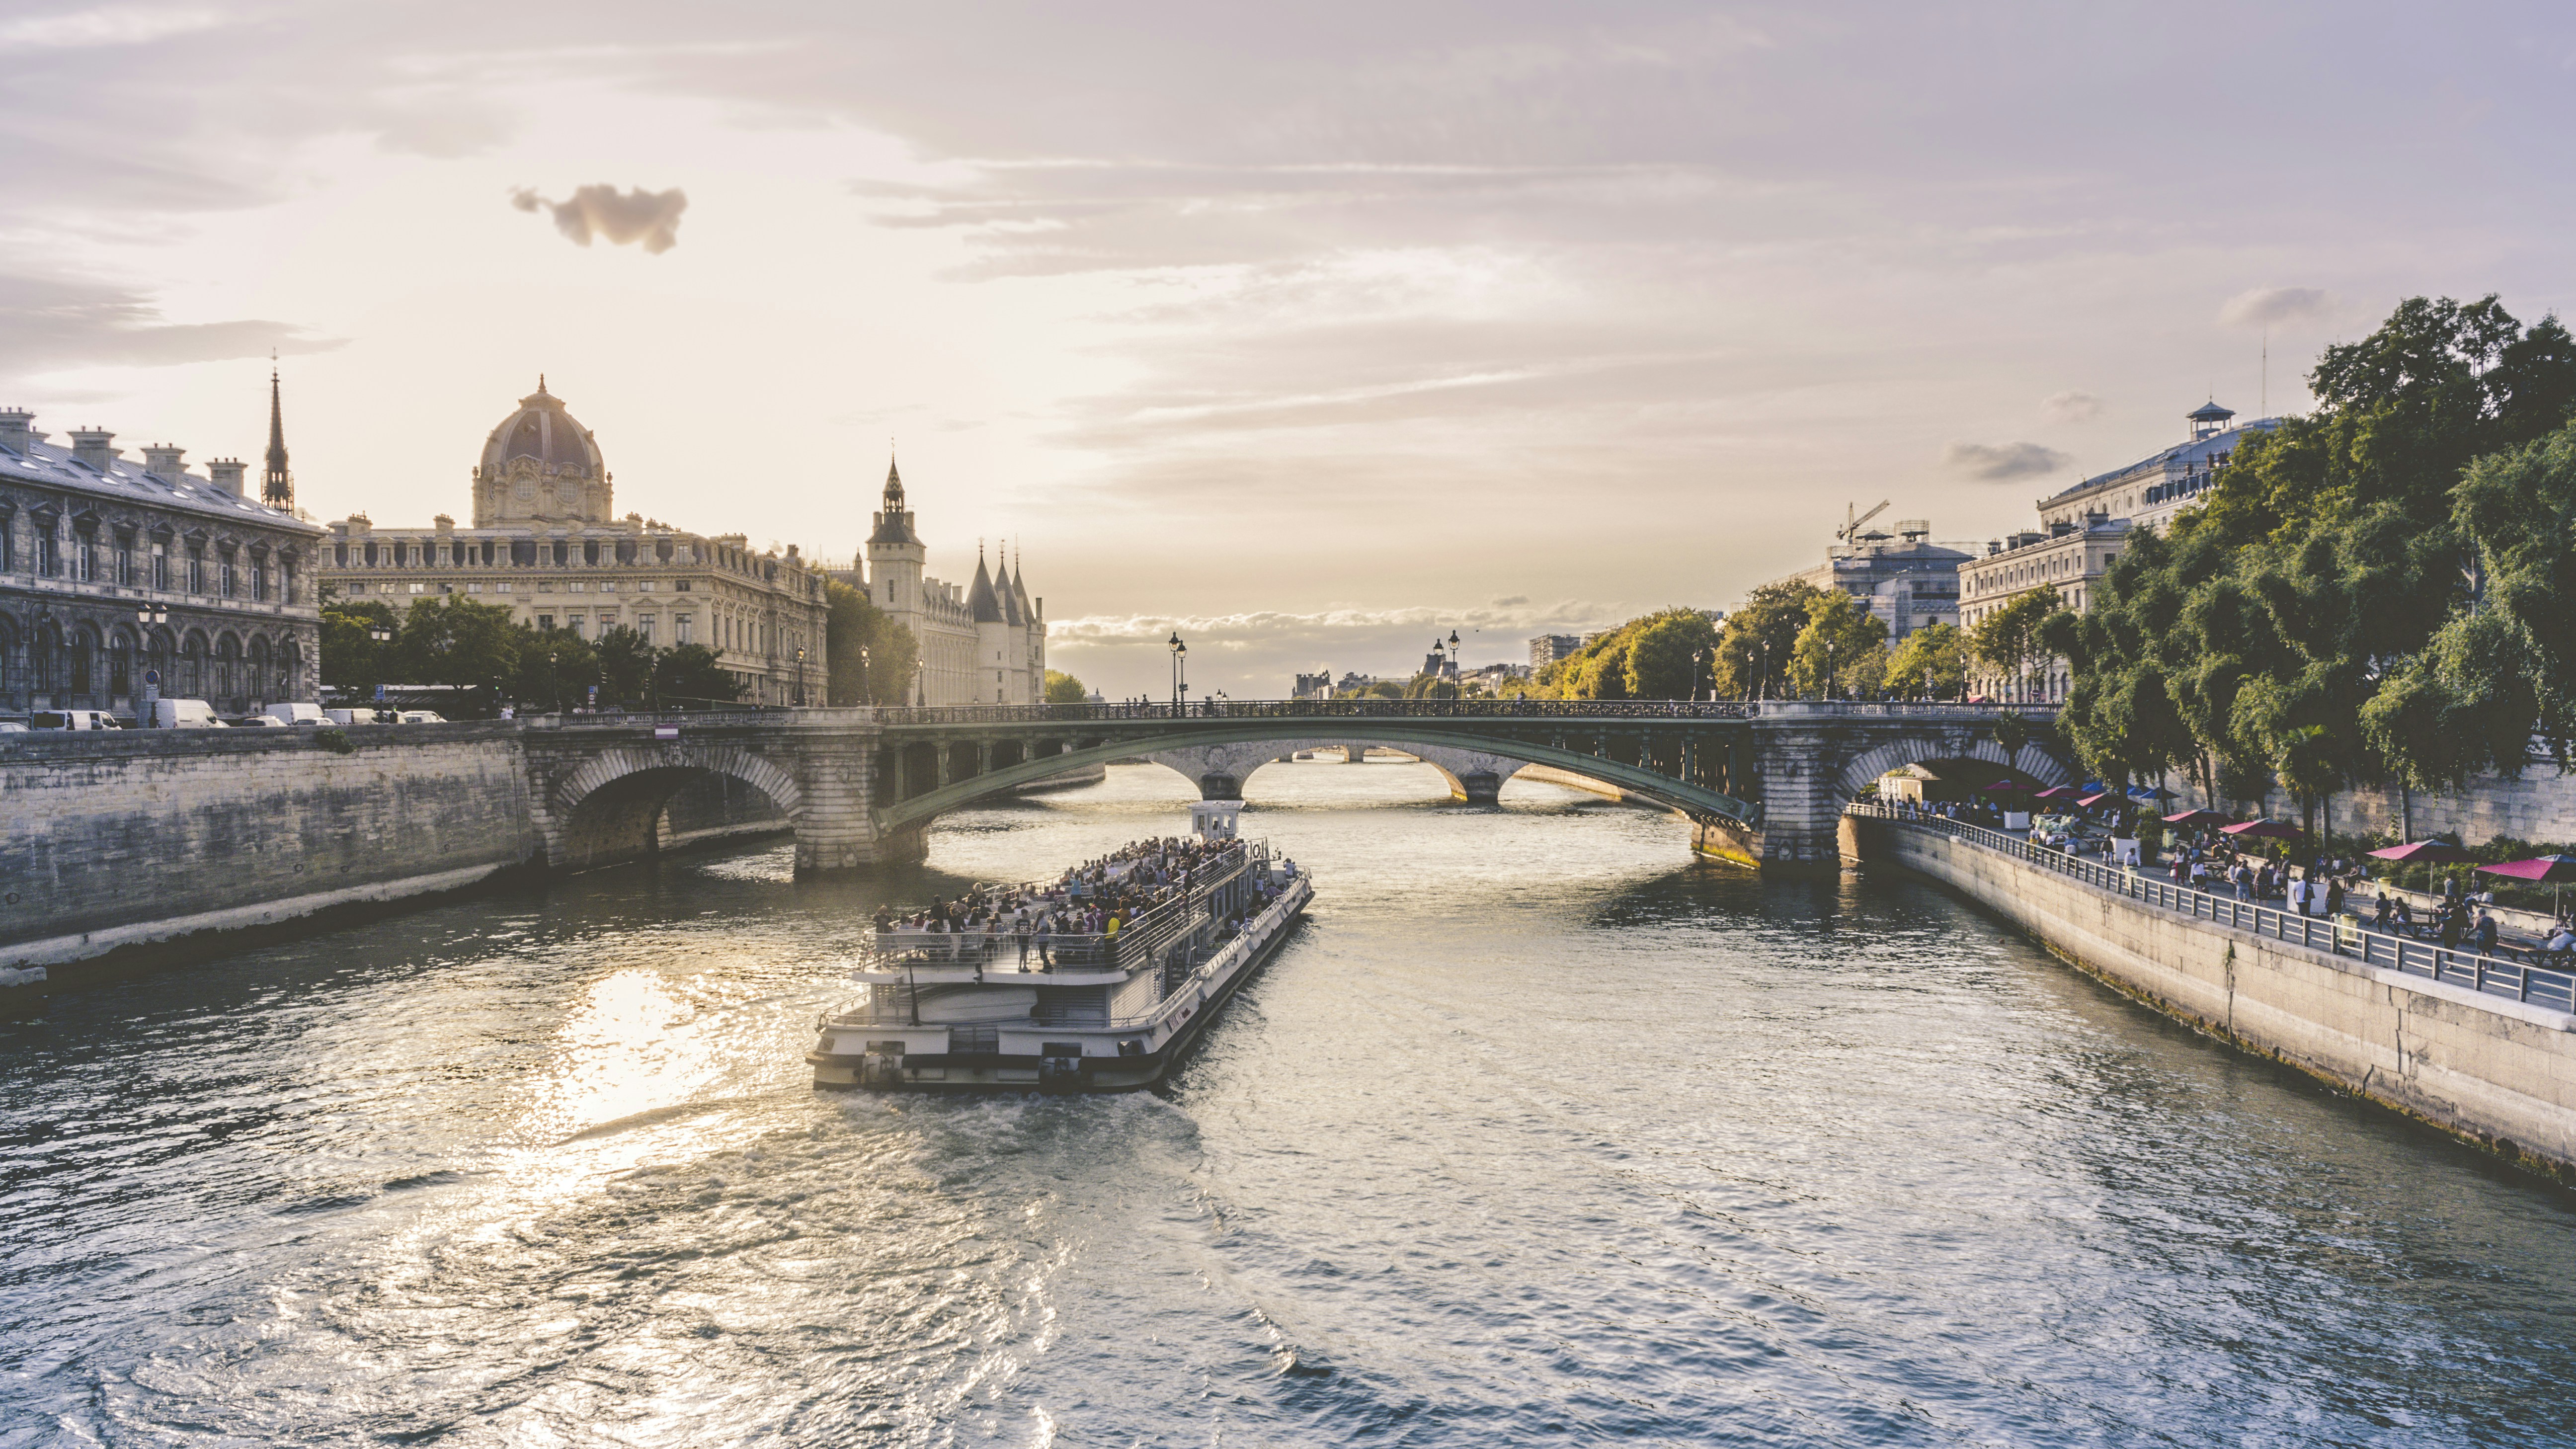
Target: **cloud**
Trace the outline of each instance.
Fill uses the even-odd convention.
[[[2218,319],[2223,326],[2267,326],[2320,317],[2330,309],[2331,299],[2323,289],[2299,287],[2252,288],[2229,299],[2220,309]]]
[[[1494,608],[1500,609],[1529,604],[1530,600],[1527,596],[1513,595],[1496,599],[1491,603]]]
[[[676,229],[689,201],[680,188],[657,193],[638,188],[622,193],[611,184],[593,184],[580,187],[568,201],[552,202],[527,187],[512,192],[511,205],[524,212],[536,212],[541,206],[551,211],[558,230],[578,244],[589,247],[595,235],[619,245],[640,241],[645,252],[657,255],[677,245]]]
[[[2036,443],[2016,442],[1997,445],[1951,441],[1942,457],[1945,466],[1965,472],[1972,477],[1989,481],[2006,481],[2053,472],[2063,468],[2071,461],[2068,455]]]
[[[19,19],[0,26],[0,48],[75,49],[146,44],[169,37],[214,28],[225,23],[221,17],[204,10],[107,6],[89,10]]]
[[[325,351],[341,346],[340,340],[308,336],[297,324],[253,319],[174,324],[142,293],[103,284],[0,273],[0,377],[22,376],[86,365],[157,366],[255,356],[273,349],[289,354]]]
[[[2104,408],[2101,400],[2093,394],[2082,390],[2070,389],[2053,394],[2043,401],[2043,411],[2057,421],[2081,423],[2098,417]]]

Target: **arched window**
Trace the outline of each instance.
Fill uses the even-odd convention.
[[[240,648],[238,640],[231,633],[224,633],[216,643],[213,698],[224,702],[226,708],[233,707],[240,694]]]
[[[62,637],[57,626],[49,620],[39,624],[29,649],[29,687],[36,692],[50,694],[56,687],[62,650]]]
[[[107,657],[108,692],[111,697],[132,697],[134,693],[135,673],[134,666],[135,642],[131,631],[119,626],[112,634]]]
[[[208,647],[203,634],[191,631],[181,647],[177,677],[178,688],[169,692],[178,697],[202,699],[205,695],[205,669]]]
[[[144,666],[147,671],[157,672],[158,679],[154,687],[160,694],[169,695],[178,693],[171,672],[174,649],[171,634],[165,629],[152,631],[146,640]]]
[[[269,693],[269,687],[273,681],[271,646],[265,637],[255,636],[250,642],[248,654],[248,673],[244,692],[255,697],[254,704],[284,697]]]
[[[99,643],[95,630],[86,624],[75,627],[69,638],[66,673],[67,687],[75,696],[88,696],[94,689]]]
[[[20,708],[23,704],[17,693],[25,678],[19,633],[15,622],[0,614],[0,705]]]
[[[300,695],[302,674],[300,646],[291,639],[282,644],[275,653],[274,675],[269,697],[273,701],[292,701]]]

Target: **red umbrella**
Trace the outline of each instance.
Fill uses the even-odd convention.
[[[2569,881],[2576,881],[2576,856],[2552,854],[2545,856],[2478,867],[2479,871],[2517,879],[2560,886]],[[2561,893],[2553,889],[2553,917],[2560,915]]]
[[[2370,857],[2405,863],[2423,862],[2429,864],[2466,862],[2474,858],[2464,847],[2436,839],[2428,839],[2367,852]]]
[[[2035,788],[2026,784],[2010,780],[2001,780],[1984,787],[1981,793],[1996,794],[2006,794],[2029,793]]]
[[[2057,799],[2072,798],[2077,793],[2072,787],[2062,786],[2054,786],[2035,792],[2035,799]]]
[[[2090,809],[2106,801],[2121,798],[2110,791],[2104,791],[2079,798],[2077,804],[2081,807]]]
[[[2161,817],[2166,824],[2185,827],[2209,824],[2219,824],[2227,822],[2230,818],[2222,813],[2204,809],[2193,809]]]
[[[2298,826],[2259,818],[2254,820],[2222,827],[2222,833],[2241,838],[2268,838],[2299,839],[2305,834]]]

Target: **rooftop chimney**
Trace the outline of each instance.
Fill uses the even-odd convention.
[[[211,480],[216,486],[232,496],[241,497],[245,491],[246,464],[237,459],[219,459],[210,461],[208,469]]]
[[[184,449],[169,444],[147,445],[143,450],[144,472],[176,484],[185,477]]]
[[[22,456],[27,454],[34,439],[43,435],[31,431],[32,414],[22,409],[14,408],[0,409],[0,447],[5,447]]]
[[[107,472],[119,454],[110,446],[114,433],[102,430],[90,428],[73,430],[69,435],[74,445],[74,456],[81,463],[103,474]]]

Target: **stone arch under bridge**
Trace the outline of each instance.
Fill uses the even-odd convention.
[[[805,811],[807,791],[795,772],[757,749],[736,741],[655,741],[586,752],[550,779],[541,779],[540,826],[551,868],[580,870],[649,855],[698,832],[796,827]],[[740,787],[747,787],[767,802],[768,813],[741,799]],[[701,807],[696,819],[683,811],[693,804]]]
[[[2073,783],[2080,777],[2071,761],[2060,758],[2049,746],[2028,741],[2010,757],[1990,736],[1962,741],[1954,739],[1944,742],[1940,751],[1926,754],[1923,741],[1890,741],[1863,751],[1844,766],[1837,787],[1837,797],[1845,802],[1856,798],[1873,782],[1893,770],[1917,763],[1975,761],[1994,766],[1998,771],[2013,770],[2053,786]]]
[[[1339,747],[1354,752],[1349,758],[1355,764],[1369,747],[1406,752],[1441,773],[1454,799],[1480,805],[1495,804],[1502,784],[1529,762],[1499,754],[1417,742],[1404,743],[1339,733],[1330,737],[1234,742],[1145,752],[1142,757],[1175,770],[1200,790],[1203,799],[1240,799],[1251,775],[1261,767],[1297,751]]]

